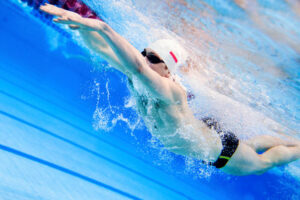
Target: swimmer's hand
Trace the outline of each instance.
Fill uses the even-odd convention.
[[[54,22],[69,25],[70,28],[74,30],[90,30],[88,31],[98,30],[101,23],[99,20],[92,19],[88,18],[84,18],[82,17],[78,14],[74,12],[63,9],[46,3],[45,5],[40,6],[40,10],[47,13],[51,15],[57,16],[57,18],[53,19]]]

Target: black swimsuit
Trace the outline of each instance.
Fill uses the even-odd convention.
[[[221,168],[225,166],[236,150],[238,146],[239,142],[238,138],[231,132],[223,132],[220,127],[218,123],[219,122],[217,122],[211,118],[208,117],[201,120],[210,128],[214,128],[219,135],[221,139],[223,148],[220,155],[216,161],[212,163],[212,162],[206,163],[208,162],[203,162],[205,163],[216,167],[217,168]]]

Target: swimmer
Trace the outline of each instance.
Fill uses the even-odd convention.
[[[74,12],[69,11],[49,4],[45,4],[40,7],[42,11],[55,16],[54,22],[67,25],[74,30],[78,30],[83,39],[88,46],[111,64],[115,69],[120,71],[128,77],[128,86],[136,100],[139,113],[143,118],[149,131],[161,141],[167,149],[175,153],[196,158],[216,167],[227,173],[235,175],[240,175],[261,174],[274,167],[292,162],[300,158],[300,143],[295,138],[292,142],[275,137],[266,135],[257,136],[247,141],[241,141],[231,132],[222,131],[218,123],[211,118],[207,118],[200,120],[195,117],[188,104],[186,91],[176,78],[175,72],[175,68],[184,62],[186,56],[181,46],[174,41],[163,39],[155,42],[141,52],[139,51],[103,21],[89,18],[85,18]],[[262,155],[257,153],[263,151]]]

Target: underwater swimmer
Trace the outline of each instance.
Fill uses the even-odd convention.
[[[59,8],[49,4],[45,4],[39,8],[49,14],[57,16],[54,20],[56,23],[67,24],[71,28],[79,31],[83,39],[90,48],[104,58],[116,69],[122,72],[128,77],[129,87],[136,99],[138,109],[146,124],[151,133],[155,136],[164,144],[166,148],[175,153],[192,157],[202,160],[216,167],[229,174],[239,175],[260,174],[276,166],[289,163],[300,158],[300,143],[295,140],[291,141],[286,141],[276,137],[265,135],[255,137],[247,141],[240,141],[233,133],[222,131],[217,122],[210,118],[199,120],[194,116],[192,111],[189,107],[187,99],[187,93],[180,83],[176,81],[174,69],[184,62],[185,56],[181,47],[175,41],[165,40],[160,40],[152,44],[141,53],[126,40],[105,23],[101,20],[85,18],[76,13]],[[256,152],[265,151],[261,155]]]

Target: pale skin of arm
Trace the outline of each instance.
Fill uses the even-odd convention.
[[[134,77],[140,80],[143,85],[148,88],[148,89],[154,97],[158,98],[166,102],[173,102],[183,100],[185,95],[180,88],[167,78],[162,77],[150,68],[141,53],[124,38],[114,31],[112,28],[102,21],[94,19],[84,18],[76,13],[59,8],[50,4],[46,4],[40,7],[41,10],[57,17],[52,21],[59,23],[69,25],[71,28],[79,31],[85,42],[93,51],[99,54],[112,65],[112,66],[126,75],[130,78]]]

